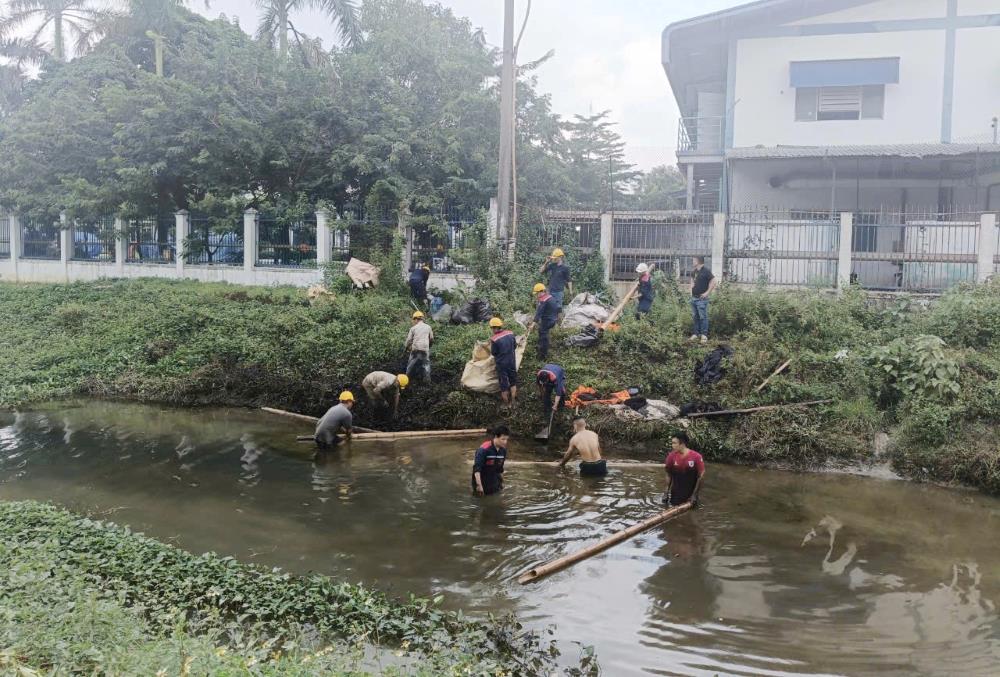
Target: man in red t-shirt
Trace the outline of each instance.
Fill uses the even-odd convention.
[[[669,506],[678,506],[688,502],[698,505],[698,495],[705,472],[705,465],[702,457],[698,452],[688,448],[690,441],[688,435],[684,432],[679,432],[672,437],[672,450],[665,459],[666,483],[666,492],[663,502]]]

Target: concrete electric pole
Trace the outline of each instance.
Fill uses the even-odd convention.
[[[506,244],[510,233],[511,207],[511,196],[513,176],[514,101],[515,91],[514,66],[514,0],[505,0],[500,112],[501,125],[499,155],[497,239],[501,244]]]

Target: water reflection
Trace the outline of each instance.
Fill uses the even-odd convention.
[[[1000,523],[1000,501],[898,483],[754,471],[714,466],[704,493],[707,505],[529,588],[515,585],[512,580],[531,565],[581,547],[661,510],[662,474],[654,468],[615,469],[602,481],[556,472],[551,466],[511,465],[504,494],[477,500],[470,495],[470,443],[355,444],[313,459],[311,447],[293,442],[302,426],[240,410],[185,411],[96,402],[78,407],[0,415],[0,498],[54,498],[78,511],[115,512],[113,519],[195,551],[210,550],[301,572],[316,571],[375,584],[401,595],[446,593],[446,604],[476,613],[515,611],[538,627],[555,623],[562,638],[596,645],[607,674],[743,674],[906,673],[995,674],[1000,663],[1000,623],[995,606],[1000,545],[992,536]],[[515,444],[514,458],[531,452]]]

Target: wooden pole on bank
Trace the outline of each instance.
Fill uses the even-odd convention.
[[[686,418],[697,418],[714,417],[728,415],[735,415],[753,413],[763,411],[773,410],[796,407],[812,406],[826,404],[835,401],[831,399],[794,403],[762,406],[745,409],[727,410],[689,414]]]
[[[689,502],[665,511],[632,527],[621,531],[599,542],[574,553],[538,566],[531,569],[518,578],[518,583],[523,585],[540,580],[542,578],[567,568],[574,564],[606,550],[615,545],[631,538],[640,533],[665,522],[689,510],[694,506]]]
[[[623,297],[622,300],[609,316],[607,320],[601,324],[601,329],[606,329],[608,326],[616,321],[623,311],[625,307],[632,299],[638,290],[640,283],[638,279]],[[652,264],[649,269],[649,275],[656,269],[656,264]]]

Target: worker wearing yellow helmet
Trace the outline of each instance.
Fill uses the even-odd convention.
[[[434,335],[432,329],[425,321],[425,316],[423,312],[417,311],[412,314],[412,325],[409,331],[405,342],[404,349],[409,355],[406,371],[406,375],[410,381],[421,374],[429,384],[431,377],[430,350],[434,340]]]
[[[561,309],[554,297],[546,288],[544,284],[537,283],[532,290],[536,298],[536,313],[534,319],[528,328],[529,335],[536,325],[539,327],[538,357],[543,360],[547,358],[550,343],[549,332],[556,326]]]
[[[505,330],[503,320],[498,317],[493,317],[489,323],[492,333],[490,342],[491,346],[491,353],[494,358],[502,400],[505,406],[515,406],[517,391],[517,362],[516,358],[517,342],[515,335],[510,330]]]
[[[564,294],[567,289],[572,292],[571,272],[565,260],[565,252],[560,248],[556,248],[543,264],[540,271],[543,276],[548,276],[547,290],[553,297],[561,310],[564,303]]]
[[[398,416],[398,409],[401,392],[410,384],[410,378],[404,374],[395,375],[384,371],[375,371],[368,374],[362,382],[362,386],[365,391],[369,401],[377,411],[382,411],[390,408],[390,399],[393,419]]]
[[[354,395],[349,391],[344,390],[338,397],[338,404],[330,408],[317,424],[314,435],[315,441],[320,450],[326,451],[336,448],[342,441],[338,433],[343,431],[347,440],[351,438],[353,422],[353,415],[351,410],[354,405]]]

